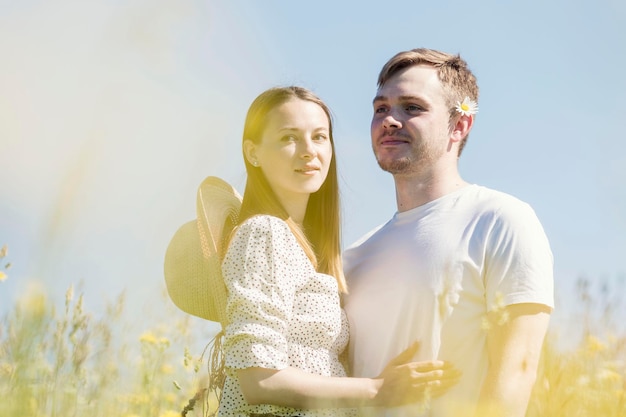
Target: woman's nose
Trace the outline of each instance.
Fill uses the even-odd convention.
[[[317,153],[317,151],[312,139],[309,138],[302,141],[301,157],[305,159],[311,159],[315,157]]]

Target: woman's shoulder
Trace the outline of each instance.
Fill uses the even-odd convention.
[[[289,259],[293,262],[306,262],[308,259],[299,244],[296,237],[291,230],[288,224],[283,220],[277,217],[269,215],[256,215],[242,222],[235,231],[226,251],[225,260],[226,265],[234,260],[238,264],[242,258],[253,257],[260,259],[278,259],[282,261]]]
[[[248,218],[243,222],[241,223],[239,227],[261,227],[276,226],[280,227],[284,224],[284,227],[288,227],[286,222],[278,217],[267,214],[258,214]]]
[[[237,227],[238,231],[268,231],[282,231],[289,230],[289,227],[285,221],[277,217],[271,215],[263,214],[258,214],[260,215],[255,215],[247,219],[243,222]]]
[[[290,241],[293,239],[295,243],[295,238],[288,225],[284,220],[274,216],[263,214],[250,217],[243,222],[236,228],[233,238],[233,240],[248,240],[252,238],[256,240],[270,237],[270,240],[282,240],[286,239]]]

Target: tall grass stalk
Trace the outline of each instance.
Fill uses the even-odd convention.
[[[35,286],[26,292],[0,322],[0,417],[30,416],[71,416],[176,417],[195,394],[206,385],[206,362],[201,356],[204,336],[193,327],[188,316],[176,311],[154,327],[142,329],[129,337],[124,313],[125,295],[121,295],[107,306],[101,317],[96,317],[85,308],[86,297],[81,293],[77,295],[73,286],[68,289],[62,306],[54,306],[41,289]],[[588,307],[595,296],[587,284],[579,286],[581,299],[589,300],[582,309],[584,327],[577,342],[564,348],[556,328],[551,328],[544,345],[541,366],[526,417],[619,417],[626,416],[626,335],[614,324],[620,320],[615,309],[599,308],[601,321]],[[212,411],[216,408],[215,398],[208,404],[204,398],[188,416],[201,416],[209,404]]]
[[[83,294],[75,295],[73,286],[67,289],[64,306],[59,309],[53,305],[41,289],[35,286],[30,288],[0,321],[0,417],[32,416],[37,417],[84,416],[161,417],[180,415],[180,410],[199,387],[201,363],[186,347],[194,344],[194,332],[189,329],[189,320],[184,317],[178,321],[173,314],[170,322],[160,322],[157,328],[147,328],[135,336],[120,338],[128,341],[122,342],[114,340],[124,332],[124,293],[108,306],[100,318],[85,310],[85,298]]]

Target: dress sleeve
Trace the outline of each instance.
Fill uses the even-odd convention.
[[[511,304],[526,303],[544,304],[550,308],[554,308],[553,289],[553,257],[548,239],[541,224],[534,211],[528,204],[518,201],[513,201],[503,207],[498,214],[488,239],[486,281],[487,305],[491,311]]]
[[[301,250],[295,238],[286,224],[280,219],[268,216],[256,216],[243,223],[238,229],[231,241],[222,265],[223,277],[228,290],[227,317],[228,323],[225,333],[224,349],[227,367],[233,369],[256,367],[272,369],[283,369],[289,365],[288,355],[287,332],[292,312],[297,282],[297,274],[291,262],[295,250]]]

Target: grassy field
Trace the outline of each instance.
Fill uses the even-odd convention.
[[[44,293],[34,289],[23,296],[3,319],[0,327],[0,416],[119,416],[123,417],[146,416],[176,416],[202,383],[202,371],[206,372],[198,355],[193,355],[188,348],[193,342],[188,322],[159,323],[158,328],[146,329],[135,336],[121,336],[126,330],[124,324],[124,296],[120,297],[108,307],[102,317],[96,317],[84,310],[84,295],[75,295],[71,287],[66,294],[65,305],[60,308],[51,304]],[[123,339],[131,342],[119,343]]]
[[[191,328],[191,321],[176,319],[182,315],[171,315],[171,322],[160,322],[156,328],[144,329],[129,337],[126,324],[124,295],[119,296],[99,317],[87,311],[84,294],[75,294],[72,286],[67,290],[64,304],[54,305],[43,292],[35,288],[23,295],[2,319],[0,329],[0,417],[33,416],[71,416],[170,417],[179,416],[182,409],[200,388],[205,386],[207,377],[206,360],[202,358],[203,335]],[[557,417],[596,416],[611,417],[626,416],[626,335],[614,332],[620,320],[609,303],[591,295],[589,283],[579,285],[580,316],[573,316],[571,326],[579,332],[575,343],[564,348],[560,342],[564,336],[552,328],[546,340],[540,372],[527,415]],[[204,402],[200,401],[191,415],[201,415]]]

